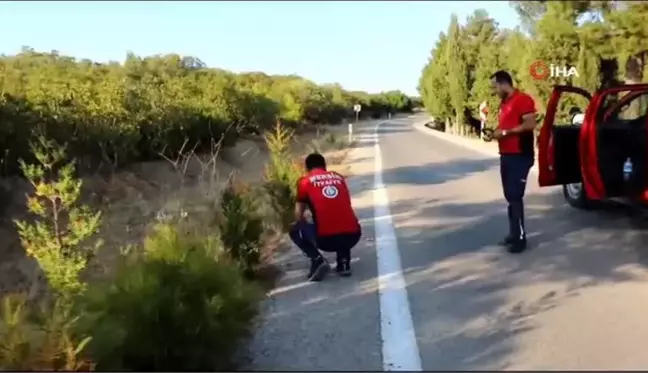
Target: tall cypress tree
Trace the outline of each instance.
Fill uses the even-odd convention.
[[[589,91],[592,92],[596,91],[599,87],[601,82],[600,77],[600,57],[589,44],[585,40],[581,39],[580,45],[580,49],[578,57],[577,69],[579,76],[576,80],[576,85]]]
[[[461,27],[458,22],[457,16],[453,14],[450,25],[448,35],[447,54],[446,58],[448,69],[448,82],[450,101],[454,114],[454,118],[453,133],[462,133],[464,125],[464,111],[468,95],[466,64],[461,43]]]

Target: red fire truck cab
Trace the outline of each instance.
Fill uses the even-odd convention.
[[[586,208],[607,200],[615,200],[648,206],[648,84],[633,84],[600,90],[592,94],[580,88],[571,86],[555,86],[547,106],[546,114],[538,139],[538,180],[541,187],[562,185],[566,201],[575,208]],[[588,103],[581,120],[564,125],[555,123],[562,99],[569,95],[583,96]]]

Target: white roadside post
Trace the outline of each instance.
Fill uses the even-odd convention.
[[[356,123],[357,123],[359,118],[359,114],[361,110],[361,105],[359,104],[355,104],[353,108],[356,115]]]
[[[359,104],[355,104],[353,108],[353,109],[355,113],[355,118],[356,116],[355,123],[357,124],[359,118],[359,114],[361,110],[361,105]],[[353,134],[353,124],[351,123],[349,123],[348,128],[349,138],[349,142],[353,141],[352,140]]]

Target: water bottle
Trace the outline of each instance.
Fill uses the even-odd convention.
[[[627,158],[623,165],[623,171],[624,181],[626,182],[630,181],[633,170],[633,166],[632,162],[630,158]]]

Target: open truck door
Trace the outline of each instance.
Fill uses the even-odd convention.
[[[581,138],[581,146],[586,145],[581,157],[585,190],[590,199],[603,199],[617,197],[626,197],[646,199],[648,187],[648,118],[648,84],[632,84],[619,86],[598,91],[591,100],[588,110],[589,117],[584,118],[589,128],[588,136]],[[633,165],[633,173],[630,180],[625,180],[623,169],[624,164],[629,158]]]
[[[574,93],[584,97],[589,103],[592,98],[590,93],[578,87],[558,85],[554,87],[548,103],[542,127],[538,139],[538,182],[541,187],[577,183],[583,181],[581,169],[582,139],[588,135],[582,132],[587,130],[586,124],[590,113],[590,104],[587,107],[582,125],[571,124],[556,126],[555,123],[560,101],[564,93]]]
[[[623,164],[629,157],[635,166],[634,170],[633,189],[648,197],[648,161],[648,114],[648,84],[636,84],[615,87],[598,91],[593,97],[585,90],[570,86],[555,86],[547,106],[546,114],[538,140],[538,156],[539,186],[546,186],[582,183],[587,200],[601,200],[613,197],[627,196],[628,188],[623,176]],[[556,116],[563,93],[574,93],[589,100],[582,125],[555,125]],[[634,106],[636,110],[627,110]]]

